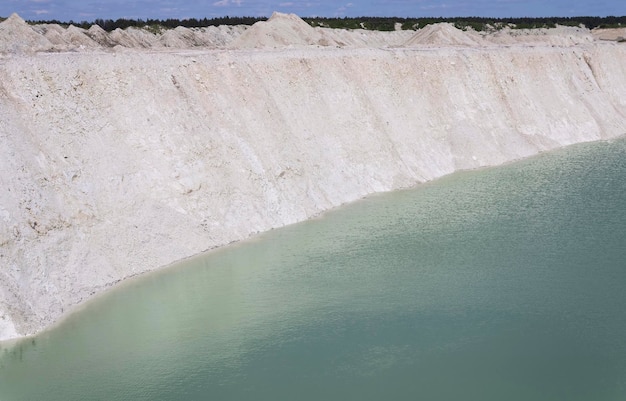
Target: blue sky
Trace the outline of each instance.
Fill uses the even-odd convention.
[[[161,19],[172,18],[210,18],[220,16],[270,16],[273,11],[292,13],[302,16],[324,16],[328,17],[359,16],[390,16],[409,17],[432,16],[484,16],[493,17],[590,16],[626,15],[626,0],[342,0],[336,1],[324,0],[129,0],[0,0],[0,16],[6,17],[15,11],[26,20],[92,21],[97,18],[109,19],[126,18],[138,19],[155,18]]]

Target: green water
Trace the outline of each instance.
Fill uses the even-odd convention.
[[[224,249],[129,283],[97,299],[55,329],[15,345],[0,347],[0,400],[533,400],[626,400],[626,140],[579,145],[500,168],[456,174],[415,189],[371,197],[308,222],[273,231],[251,241]]]

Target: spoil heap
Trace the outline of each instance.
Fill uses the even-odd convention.
[[[12,14],[9,18],[0,23],[0,53],[17,53],[45,51],[53,49],[53,44],[41,34],[38,33],[20,17],[16,14]]]
[[[475,47],[482,44],[482,39],[474,32],[465,32],[458,29],[452,24],[448,23],[439,23],[426,26],[418,31],[403,45],[407,47],[422,46],[471,46]]]
[[[14,13],[7,19],[0,23],[0,53],[10,54],[23,53],[45,52],[102,50],[113,49],[158,49],[167,48],[190,49],[197,48],[212,49],[223,48],[248,28],[244,26],[239,26],[196,28],[190,29],[181,27],[156,33],[150,30],[131,27],[107,32],[97,25],[93,25],[87,30],[71,25],[65,28],[56,24],[41,24],[31,26]]]
[[[285,14],[276,12],[266,21],[261,21],[256,23],[239,37],[231,43],[230,47],[239,49],[254,48],[271,48],[294,47],[319,46],[330,46],[338,44],[329,42],[328,38],[324,35],[322,30],[315,29],[297,16],[293,14]]]

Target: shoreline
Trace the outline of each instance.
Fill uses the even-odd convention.
[[[62,325],[90,306],[91,302],[99,302],[114,291],[121,291],[126,286],[131,286],[142,280],[148,279],[151,275],[172,274],[174,269],[181,268],[186,264],[196,259],[202,259],[211,253],[221,251],[228,247],[245,245],[248,241],[255,241],[268,232],[283,227],[278,227],[254,234],[247,238],[231,242],[227,244],[214,247],[172,262],[166,265],[151,269],[122,278],[115,282],[109,284],[104,288],[96,292],[89,297],[71,306],[56,320],[51,324],[34,333],[21,336],[0,339],[0,348],[11,348],[20,343],[37,337]],[[537,157],[543,154],[561,150],[573,146],[581,145],[587,143],[604,142],[609,143],[614,140],[626,139],[626,133],[613,138],[574,143],[569,145],[541,152],[522,158],[508,161],[499,165],[478,167],[470,170],[458,170],[440,177],[408,187],[395,189],[389,192],[368,194],[361,198],[332,208],[321,212],[304,220],[293,223],[298,224],[311,220],[322,218],[329,212],[369,197],[399,191],[404,191],[414,189],[421,185],[435,182],[440,179],[459,173],[484,169],[497,168]]]

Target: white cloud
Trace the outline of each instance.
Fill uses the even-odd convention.
[[[33,10],[33,13],[37,15],[42,15],[49,14],[50,10],[40,9],[38,10]]]
[[[213,5],[214,6],[222,7],[227,6],[234,5],[241,6],[241,5],[243,2],[243,0],[219,0],[221,1],[214,2]]]
[[[419,9],[424,10],[430,10],[443,9],[447,9],[451,7],[447,4],[443,3],[441,4],[434,4],[422,6],[419,7]]]
[[[348,8],[352,7],[355,4],[351,3],[348,3],[336,9],[335,14],[335,16],[339,16],[344,15]]]

